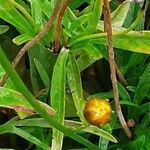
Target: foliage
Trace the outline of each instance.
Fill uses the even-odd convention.
[[[0,80],[7,71],[10,77],[5,84],[4,87],[0,87],[0,108],[0,117],[1,121],[0,130],[1,137],[7,133],[15,134],[28,141],[25,145],[25,149],[50,149],[54,150],[69,149],[99,149],[103,150],[110,149],[135,149],[148,150],[150,141],[149,129],[150,121],[150,65],[149,61],[150,47],[150,35],[149,26],[147,26],[146,9],[141,9],[144,4],[131,2],[127,0],[121,3],[118,1],[110,1],[113,33],[113,43],[115,54],[116,62],[122,74],[126,79],[128,86],[123,85],[118,79],[118,86],[121,104],[126,120],[134,119],[136,124],[132,129],[134,136],[132,140],[127,139],[123,132],[115,112],[112,89],[110,81],[110,73],[108,64],[107,41],[107,36],[104,31],[103,22],[103,4],[102,0],[81,0],[71,1],[64,14],[60,34],[60,50],[59,54],[54,53],[54,45],[57,20],[42,39],[31,48],[27,52],[26,56],[22,58],[16,69],[20,77],[16,73],[10,65],[8,60],[12,61],[20,48],[34,37],[41,31],[51,15],[55,6],[56,0],[0,0],[0,44],[2,48],[0,48]],[[96,96],[97,97],[110,99],[113,110],[113,117],[111,123],[105,125],[102,129],[89,125],[85,119],[83,113],[83,108],[86,100]],[[9,146],[7,145],[1,146],[7,148],[22,148],[14,137],[9,143],[16,143]],[[16,116],[14,112],[9,113],[10,109],[14,109],[20,118]],[[4,51],[8,59],[3,54]],[[6,118],[3,117],[7,114]]]

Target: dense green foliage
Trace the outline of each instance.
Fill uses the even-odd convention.
[[[57,150],[66,149],[74,149],[127,150],[149,150],[150,144],[150,68],[150,32],[149,19],[147,16],[150,7],[147,1],[146,8],[142,10],[143,2],[137,3],[128,1],[120,2],[116,0],[111,0],[110,3],[113,33],[113,43],[115,55],[115,59],[119,69],[129,85],[125,85],[118,79],[118,86],[120,101],[123,111],[126,120],[134,119],[135,124],[131,129],[133,135],[133,139],[128,139],[123,130],[116,115],[110,78],[110,73],[107,48],[107,36],[104,32],[103,19],[103,0],[77,0],[71,1],[63,16],[62,24],[60,32],[60,50],[58,54],[54,53],[54,45],[57,19],[44,37],[30,49],[27,52],[16,67],[16,71],[11,67],[10,63],[22,47],[33,38],[41,31],[51,15],[55,6],[56,0],[0,0],[0,80],[7,71],[9,77],[4,86],[0,88],[0,148],[10,148],[18,150],[26,149],[30,150],[35,149],[39,150],[48,149]],[[84,104],[88,98],[94,97],[109,98],[113,111],[113,117],[110,123],[101,128],[89,125],[85,119],[83,113]]]

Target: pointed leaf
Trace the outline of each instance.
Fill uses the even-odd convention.
[[[150,63],[149,63],[143,73],[141,77],[137,86],[134,98],[133,102],[134,101],[138,104],[140,104],[141,103],[143,99],[147,94],[150,90]]]
[[[4,25],[0,25],[0,35],[8,31],[9,27],[10,26]]]
[[[13,5],[9,0],[0,0],[0,18],[4,19],[7,23],[8,22],[13,25],[23,33],[25,32],[30,34],[33,35],[34,33],[33,27],[21,14]]]
[[[27,132],[21,129],[14,127],[13,126],[11,133],[12,133],[16,134],[25,139],[29,141],[42,148],[46,150],[50,150],[50,147],[44,143],[40,140],[33,136]]]
[[[34,62],[40,76],[46,88],[50,88],[50,80],[48,75],[43,66],[38,60],[39,59],[34,58]]]
[[[83,99],[83,95],[82,86],[80,73],[77,63],[75,59],[75,56],[72,54],[69,55],[69,60],[67,68],[67,75],[69,86],[71,91],[75,106],[76,106],[77,112],[77,113],[82,121],[84,122],[85,120],[83,116],[83,106],[84,102]]]
[[[118,30],[120,27],[121,29],[124,22],[128,12],[130,4],[130,2],[131,1],[127,0],[125,1],[118,7],[117,8],[111,15],[112,21],[112,27],[115,29],[113,30]]]
[[[55,64],[52,77],[51,88],[50,94],[51,98],[51,106],[55,109],[56,113],[55,117],[58,122],[62,124],[64,124],[65,110],[65,95],[66,77],[66,61],[68,54],[68,49],[62,48],[61,52],[60,52]],[[52,150],[61,150],[62,146],[63,138],[63,133],[62,133],[53,127],[53,135],[52,146]]]
[[[97,135],[102,137],[106,139],[115,143],[117,143],[117,139],[114,137],[109,133],[95,126],[92,126],[88,127],[84,129],[83,130],[83,131]]]
[[[21,93],[18,92],[11,89],[3,88],[5,87],[0,87],[0,107],[3,107],[13,109],[17,112],[18,116],[22,119],[28,117],[26,116],[32,115],[36,113],[32,106],[31,106]],[[44,103],[37,101],[38,104],[38,102],[50,113],[48,114],[52,115],[54,114],[54,110],[51,107]]]

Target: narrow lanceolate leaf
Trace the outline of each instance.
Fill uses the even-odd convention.
[[[41,65],[40,61],[37,60],[39,59],[34,58],[34,61],[36,68],[37,69],[40,76],[46,88],[49,88],[50,86],[50,80],[48,75],[42,64]]]
[[[122,34],[121,32],[117,32],[113,33],[113,46],[120,49],[127,50],[134,52],[149,54],[150,54],[150,32],[148,31],[143,31],[139,32],[135,31],[133,31],[126,34]],[[67,45],[71,47],[76,46],[80,44],[80,46],[83,41],[87,41],[89,40],[94,43],[99,44],[107,44],[106,34],[104,33],[100,33],[96,34],[93,34],[85,36],[81,36],[77,39],[71,39],[69,43]]]
[[[130,1],[127,0],[125,1],[118,7],[117,8],[114,12],[111,13],[112,27],[113,31],[119,31],[125,29],[121,26],[123,26],[125,20],[128,13],[129,8],[130,4]],[[103,31],[104,29],[104,21],[101,20],[100,19],[97,27],[98,29]]]
[[[17,91],[5,88],[4,87],[0,87],[0,107],[8,108],[13,109],[17,112],[18,116],[22,119],[30,115],[34,114],[34,110],[31,106],[26,100],[21,93],[17,92]]]
[[[80,73],[77,63],[73,54],[70,54],[69,56],[69,60],[67,68],[67,75],[68,81],[72,95],[77,111],[77,113],[79,116],[82,122],[83,121],[84,123],[83,110],[83,102],[84,104],[83,97],[82,84],[81,82]]]
[[[44,143],[40,140],[33,136],[27,132],[21,129],[15,127],[14,126],[10,132],[11,133],[12,133],[16,134],[25,139],[31,142],[32,143],[33,143],[38,146],[46,150],[50,150],[50,147]]]
[[[82,58],[81,59],[79,58],[77,62],[78,62],[80,72],[81,71],[82,71],[88,67],[89,66],[96,61],[101,59],[102,58],[104,57],[102,56],[100,51],[99,48],[97,48],[93,45],[89,43],[88,43],[84,45],[83,48],[86,52],[84,54],[87,52],[87,55],[86,56],[87,58],[83,58],[85,59],[83,60],[81,60]],[[88,57],[89,57],[90,61],[84,61],[87,60]],[[101,49],[104,47],[100,47]]]
[[[34,0],[29,0],[29,1],[31,4],[31,10],[32,16],[34,19],[36,23],[36,24],[41,26],[42,24],[42,17],[43,19],[42,15],[42,11],[40,3],[40,1]]]
[[[36,113],[34,109],[21,93],[18,92],[14,90],[2,87],[0,87],[0,107],[8,108],[13,109],[15,110],[20,118],[21,119],[23,119],[29,116],[30,115],[32,115]],[[49,106],[45,103],[41,102],[37,100],[37,103],[40,103],[41,105],[42,106],[47,110],[50,115],[53,115],[54,114],[54,110]]]
[[[121,34],[121,32],[115,32],[113,36],[113,46],[117,48],[134,52],[149,54],[150,54],[150,33],[149,31],[135,32],[133,31],[127,34]],[[72,39],[68,45],[69,46],[73,46],[77,44],[79,44],[83,41],[91,40],[91,42],[98,44],[107,44],[106,35],[107,34],[101,33],[97,34],[94,34],[86,36],[83,36],[77,39]]]
[[[16,120],[16,118],[14,118],[10,120],[9,121],[2,125],[0,125],[0,134],[9,133],[15,134],[27,140],[28,141],[29,141],[34,144],[46,150],[50,150],[50,147],[43,142],[39,140],[39,139],[27,132],[19,128],[15,127],[15,124],[14,124]]]
[[[147,95],[150,90],[150,63],[149,63],[143,73],[141,77],[137,86],[134,98],[134,102],[137,102],[135,103],[140,104],[145,96]]]
[[[33,35],[34,33],[33,27],[23,16],[13,5],[9,0],[0,0],[0,18],[1,18],[7,22],[8,22],[17,28],[19,31],[25,33],[23,32],[30,33],[30,35]]]
[[[115,143],[117,143],[117,139],[114,137],[109,133],[95,126],[92,126],[88,127],[84,129],[83,130],[83,131],[91,133],[102,137],[106,139]]]
[[[50,102],[52,107],[54,108],[56,112],[56,116],[55,117],[58,122],[62,124],[64,124],[65,102],[65,95],[66,77],[66,70],[65,65],[66,67],[66,61],[68,54],[68,50],[64,48],[63,47],[59,55],[55,64],[52,77],[51,88],[50,97],[51,95],[51,102]],[[62,146],[63,138],[63,134],[59,131],[57,129],[53,128],[53,135],[52,146],[52,150],[61,150]]]
[[[99,18],[101,17],[102,11],[103,1],[101,0],[96,0],[94,6],[94,7],[92,11],[91,16],[89,16],[88,25],[86,30],[85,33],[93,33],[95,30],[98,24]]]
[[[125,20],[129,9],[130,3],[131,2],[127,0],[125,1],[111,14],[112,22],[112,26],[113,28],[118,30],[119,29],[121,28]]]

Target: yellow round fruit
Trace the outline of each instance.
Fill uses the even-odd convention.
[[[111,121],[112,115],[112,110],[110,105],[108,101],[106,100],[108,99],[93,98],[91,99],[89,99],[86,103],[84,109],[84,116],[87,121],[92,125],[94,125],[98,127],[101,127],[107,123]]]

